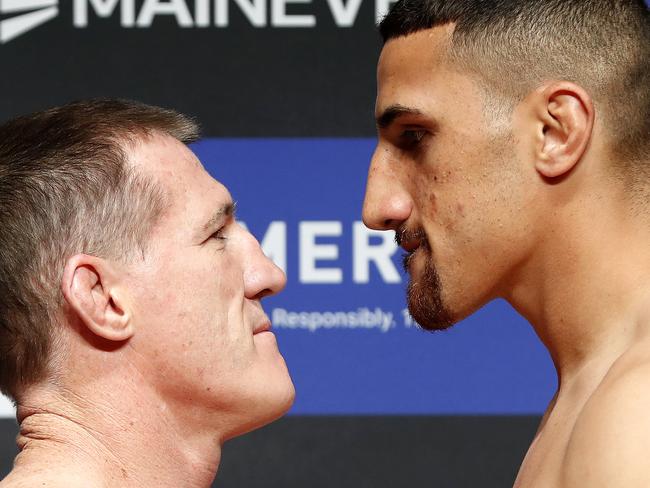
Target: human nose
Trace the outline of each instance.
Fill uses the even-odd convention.
[[[244,246],[245,251],[244,276],[244,280],[245,296],[250,299],[260,299],[264,297],[278,293],[286,286],[286,276],[283,270],[276,265],[264,254],[258,241],[247,231],[242,229],[244,233]]]
[[[363,208],[363,221],[367,227],[377,230],[396,230],[409,218],[413,206],[411,198],[407,191],[403,188],[398,174],[396,174],[395,168],[391,168],[390,154],[378,145],[373,155],[369,170]]]

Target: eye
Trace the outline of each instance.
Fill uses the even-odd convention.
[[[418,129],[407,129],[402,132],[399,137],[400,146],[405,149],[414,149],[418,147],[426,135],[426,131]]]
[[[210,236],[210,238],[215,239],[221,241],[226,241],[228,238],[224,235],[225,229],[225,227],[222,227],[219,229]]]

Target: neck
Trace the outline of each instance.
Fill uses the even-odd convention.
[[[189,423],[174,418],[165,403],[148,396],[146,389],[122,388],[102,389],[102,395],[85,393],[81,395],[65,392],[53,393],[45,388],[33,389],[18,404],[18,417],[21,429],[18,439],[20,453],[16,461],[15,470],[23,469],[28,472],[43,471],[54,480],[62,473],[68,478],[72,472],[81,481],[80,486],[164,487],[210,487],[220,462],[222,438],[213,429],[189,430]],[[33,408],[29,405],[46,405],[46,408]]]
[[[615,205],[610,199],[595,199],[581,212],[573,208],[567,211],[571,218],[560,219],[560,225],[547,226],[544,235],[540,236],[532,258],[522,266],[507,298],[516,309],[529,320],[548,349],[558,372],[560,387],[584,376],[602,376],[617,359],[645,335],[650,335],[650,280],[647,273],[650,268],[650,225],[640,219],[620,217],[630,214],[621,208],[613,209]]]

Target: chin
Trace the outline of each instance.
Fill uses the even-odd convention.
[[[265,424],[266,423],[273,421],[287,413],[294,403],[296,393],[294,385],[284,362],[282,359],[282,366],[278,372],[278,378],[273,383],[268,385],[264,395],[265,404],[267,408],[264,409],[268,414]]]
[[[410,315],[423,329],[431,331],[444,330],[452,326],[457,322],[455,314],[449,309],[444,293],[442,280],[430,256],[426,261],[410,262],[408,269],[411,278],[407,290],[407,302]]]
[[[226,436],[225,440],[242,435],[266,425],[278,419],[287,413],[293,404],[295,397],[295,388],[283,361],[283,371],[268,372],[262,379],[262,383],[257,382],[246,396],[246,400],[241,407],[241,412],[238,416],[237,426]]]
[[[274,413],[270,413],[265,422],[268,423],[278,419],[287,413],[293,405],[295,398],[295,388],[290,378],[288,378],[288,384],[279,392],[274,396],[273,401],[275,408]]]
[[[448,329],[469,316],[493,299],[490,295],[482,294],[471,295],[469,291],[456,292],[452,286],[444,287],[439,277],[425,281],[426,286],[422,286],[422,282],[410,282],[408,286],[407,301],[409,312],[415,321],[422,329],[430,331],[440,331]]]
[[[409,302],[408,308],[411,316],[418,325],[423,329],[429,331],[441,331],[450,328],[458,322],[446,311],[434,310],[432,309],[424,310],[419,306],[414,306]]]

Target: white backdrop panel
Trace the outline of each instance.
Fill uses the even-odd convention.
[[[15,410],[13,404],[9,399],[2,395],[0,395],[0,418],[11,418],[15,417]]]

